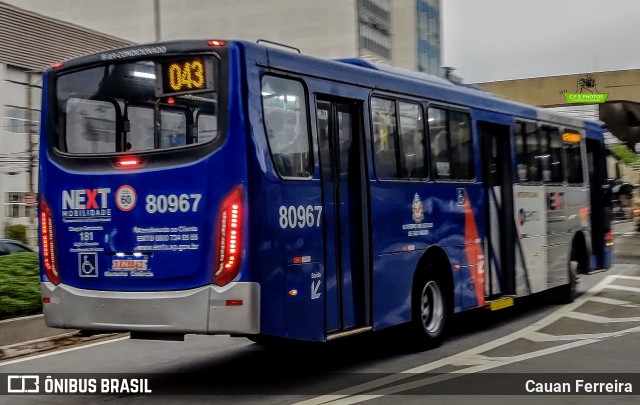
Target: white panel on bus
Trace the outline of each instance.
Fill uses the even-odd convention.
[[[526,294],[526,277],[520,276],[526,272],[532,293],[547,289],[547,263],[545,250],[547,243],[546,193],[543,186],[532,186],[514,185],[514,212],[519,241],[519,245],[522,250],[521,254],[516,254],[516,272],[518,284],[515,288],[519,295]]]

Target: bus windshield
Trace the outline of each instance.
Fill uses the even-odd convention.
[[[95,154],[149,151],[206,143],[218,137],[218,127],[216,101],[217,97],[215,82],[213,57],[197,55],[178,59],[147,60],[124,63],[102,65],[61,75],[56,82],[58,137],[56,144],[60,151],[72,154]]]

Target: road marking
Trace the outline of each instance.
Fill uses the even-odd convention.
[[[617,237],[626,237],[637,236],[639,233],[635,231],[629,231],[631,232],[627,232],[615,235]]]
[[[4,362],[0,363],[0,367],[8,366],[9,365],[24,362],[55,355],[88,348],[110,343],[112,343],[128,339],[130,338],[127,335],[126,337],[122,337],[105,341],[97,342],[93,343],[50,352],[19,359],[11,360]]]
[[[640,280],[640,276],[633,276],[618,274],[614,275],[611,275],[615,278],[620,279],[637,280]],[[618,267],[618,266],[619,265],[615,266]]]
[[[608,275],[592,288],[570,304],[566,305],[538,321],[516,332],[467,350],[458,354],[400,372],[396,374],[358,385],[327,395],[320,396],[296,403],[296,405],[318,405],[322,404],[341,405],[353,404],[417,388],[469,374],[476,373],[533,358],[563,351],[598,342],[604,339],[621,336],[628,333],[640,332],[640,326],[620,331],[608,333],[568,335],[560,335],[556,336],[539,332],[542,329],[565,317],[574,317],[574,310],[596,297],[596,295],[606,288],[612,288],[611,283],[617,279],[629,279],[640,280],[640,277]],[[519,339],[528,339],[532,341],[572,341],[564,344],[519,355],[503,357],[491,357],[482,354]],[[435,370],[447,366],[468,367],[450,373],[434,376],[429,376],[424,379],[383,388],[383,386],[397,383],[419,374]],[[599,323],[620,322],[617,318],[610,318],[584,314],[583,320],[592,322],[595,318]],[[624,321],[640,321],[640,318],[620,318]],[[626,286],[612,286],[617,288]]]
[[[475,366],[462,370],[457,370],[446,374],[436,375],[430,375],[426,378],[406,383],[385,388],[363,395],[357,395],[343,398],[329,402],[324,402],[324,404],[337,405],[342,405],[353,404],[366,401],[415,389],[441,382],[484,371],[536,357],[590,344],[598,341],[597,339],[592,341],[585,341],[575,342],[559,347],[550,348],[535,352],[535,356],[524,355],[507,358],[494,358],[488,363]]]
[[[640,322],[640,317],[617,318],[613,318],[580,312],[573,312],[566,315],[567,318],[602,324],[610,323],[633,322]]]
[[[610,285],[605,288],[609,289],[613,289],[615,290],[626,291],[631,292],[640,293],[640,288],[627,286],[621,285]]]
[[[631,305],[632,306],[637,306],[631,302],[627,301],[621,300],[605,297],[594,296],[589,300],[592,301],[611,305],[622,306],[627,306]]]
[[[10,323],[15,321],[19,321],[36,318],[41,317],[43,317],[43,314],[35,314],[37,315],[33,315],[15,318],[8,319],[4,320],[0,320],[0,324],[5,323]]]
[[[553,335],[540,332],[535,332],[525,338],[534,342],[542,342],[565,341],[575,340],[594,339],[605,339],[613,337],[619,337],[629,333],[640,332],[640,327],[634,327],[614,332],[592,333],[583,334],[563,335]]]

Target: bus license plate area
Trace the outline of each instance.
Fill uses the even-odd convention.
[[[143,254],[138,254],[134,255],[116,255],[112,257],[109,271],[105,272],[104,276],[119,277],[153,277],[153,272],[152,272],[150,256]]]

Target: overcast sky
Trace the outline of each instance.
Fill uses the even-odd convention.
[[[457,68],[456,73],[469,83],[555,75],[640,68],[640,0],[442,0],[443,65]]]

